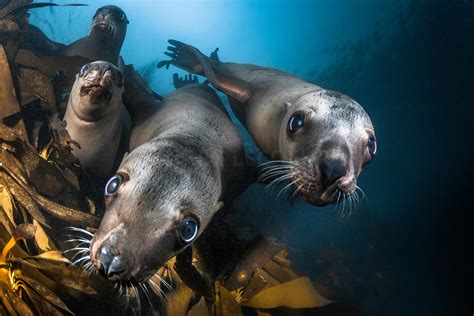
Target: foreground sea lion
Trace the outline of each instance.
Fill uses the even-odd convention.
[[[179,89],[165,97],[158,111],[132,131],[131,146],[132,151],[124,158],[115,176],[110,179],[105,188],[106,203],[106,211],[97,233],[93,237],[90,248],[91,263],[109,280],[126,284],[146,284],[149,277],[170,258],[188,248],[204,230],[216,212],[228,201],[232,199],[230,189],[237,183],[243,183],[244,155],[240,137],[215,92],[206,85],[194,84]]]
[[[90,34],[78,40],[67,46],[60,54],[67,56],[81,56],[87,58],[92,61],[101,60],[109,62],[118,65],[118,61],[121,48],[125,38],[128,21],[126,14],[123,10],[116,6],[109,5],[99,8],[96,12],[93,18]]]
[[[326,90],[318,86],[304,81],[296,76],[274,69],[247,64],[223,63],[207,57],[194,47],[174,40],[169,40],[172,45],[166,53],[173,60],[160,62],[159,67],[173,65],[195,74],[206,76],[214,87],[228,96],[233,110],[252,136],[258,146],[273,162],[268,164],[262,176],[263,180],[273,179],[272,184],[289,179],[297,192],[309,203],[318,206],[339,202],[353,194],[357,187],[357,178],[363,167],[373,160],[377,149],[374,128],[368,115],[360,105],[349,97],[335,91]]]
[[[108,178],[116,169],[128,147],[128,141],[130,133],[130,118],[122,102],[123,86],[123,78],[119,69],[109,62],[97,61],[83,66],[72,88],[64,118],[66,122],[66,128],[72,139],[79,144],[81,148],[73,148],[73,153],[80,161],[82,167],[93,176],[100,179]]]

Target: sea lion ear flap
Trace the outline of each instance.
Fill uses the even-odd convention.
[[[285,104],[285,109],[288,109],[291,105],[292,104],[288,101],[286,101]]]

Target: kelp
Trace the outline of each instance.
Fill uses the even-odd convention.
[[[11,1],[7,3],[4,7],[0,9],[0,19],[5,17],[9,15],[14,15],[20,13],[18,12],[26,11],[31,9],[47,7],[58,7],[77,6],[75,7],[82,6],[89,6],[86,4],[66,4],[44,3],[37,2],[35,3],[31,0],[14,0],[16,1]]]

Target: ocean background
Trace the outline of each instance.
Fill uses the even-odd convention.
[[[177,69],[156,69],[157,61],[164,59],[168,38],[176,39],[194,45],[208,55],[218,46],[220,60],[263,65],[287,71],[326,88],[337,90],[352,97],[367,110],[375,126],[379,148],[376,159],[364,170],[358,181],[367,197],[350,218],[342,218],[334,207],[314,208],[298,200],[292,205],[275,194],[263,194],[263,185],[254,185],[236,201],[235,214],[244,219],[242,225],[251,233],[272,234],[287,245],[296,270],[317,280],[326,276],[335,266],[328,267],[319,259],[336,254],[339,266],[336,277],[341,283],[337,296],[339,301],[359,305],[364,315],[472,315],[473,298],[467,290],[472,286],[468,279],[473,267],[470,255],[473,249],[469,230],[471,225],[473,164],[473,91],[474,5],[472,1],[384,0],[239,0],[156,0],[82,1],[90,6],[32,9],[31,23],[38,26],[54,41],[70,43],[88,33],[92,17],[97,8],[110,4],[118,5],[125,11],[130,21],[122,53],[126,63],[135,65],[158,94],[165,95],[173,90],[172,75]],[[247,151],[255,154],[257,150],[244,132]]]

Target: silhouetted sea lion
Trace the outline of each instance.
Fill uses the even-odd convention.
[[[61,54],[67,56],[81,56],[87,58],[92,61],[100,60],[107,61],[118,66],[118,60],[121,48],[125,38],[128,21],[127,17],[123,10],[116,6],[109,5],[99,8],[96,12],[93,18],[90,34],[78,40],[67,46]]]
[[[374,129],[369,116],[359,104],[349,97],[335,91],[330,91],[305,81],[291,74],[274,69],[247,64],[225,63],[210,59],[194,47],[174,40],[169,40],[172,45],[166,53],[173,60],[160,62],[159,67],[171,64],[195,74],[206,76],[214,87],[228,96],[233,110],[250,133],[261,150],[273,161],[267,165],[262,176],[262,180],[273,179],[273,184],[289,179],[296,190],[306,201],[317,206],[341,201],[355,192],[357,187],[357,178],[363,167],[374,158],[377,148]]]

